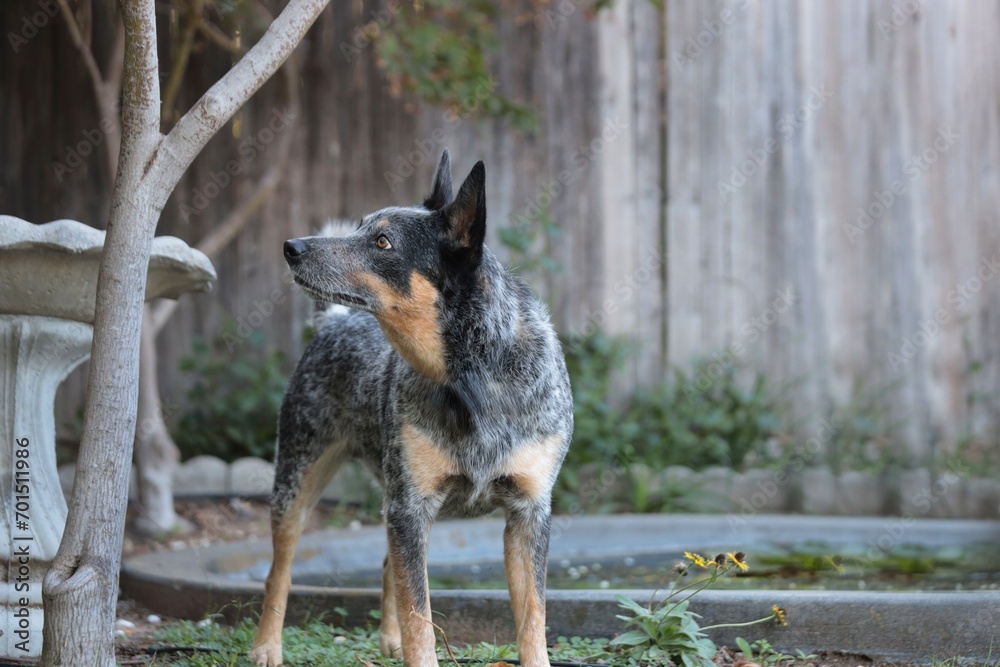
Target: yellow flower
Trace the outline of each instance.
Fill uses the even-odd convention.
[[[686,558],[696,565],[700,567],[707,567],[707,561],[701,556],[697,554],[686,551],[684,554],[685,558]]]
[[[743,552],[737,552],[735,553],[729,552],[726,554],[728,559],[732,561],[741,571],[748,571],[748,565],[746,564],[745,555]]]
[[[775,619],[777,623],[784,626],[788,626],[787,619],[787,612],[782,608],[776,605],[772,605],[772,610]]]

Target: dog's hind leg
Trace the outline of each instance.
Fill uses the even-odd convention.
[[[291,567],[296,547],[309,514],[319,500],[323,490],[346,457],[346,448],[337,443],[328,447],[318,459],[300,469],[301,462],[293,456],[282,456],[282,450],[279,446],[275,478],[275,487],[271,510],[273,560],[265,585],[265,595],[258,629],[249,658],[261,667],[276,667],[282,664],[282,631],[291,581]]]
[[[517,632],[517,645],[520,664],[526,667],[549,667],[545,626],[546,602],[545,598],[551,522],[551,491],[566,448],[564,437],[555,435],[533,444],[523,445],[515,451],[508,464],[508,475],[512,487],[505,503],[506,523],[504,534],[504,561]]]
[[[504,552],[505,568],[517,632],[517,645],[520,664],[526,667],[549,667],[545,628],[545,593],[551,518],[549,505],[540,503],[526,504],[516,503],[508,508],[504,536]]]

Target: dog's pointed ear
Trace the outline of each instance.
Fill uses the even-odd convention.
[[[485,171],[483,161],[478,161],[460,188],[455,200],[444,209],[448,224],[450,237],[456,248],[471,252],[470,258],[478,259],[481,255],[486,232]]]
[[[433,183],[431,194],[426,198],[423,205],[429,210],[439,210],[443,208],[452,201],[453,197],[450,156],[446,148],[442,155],[435,173]]]

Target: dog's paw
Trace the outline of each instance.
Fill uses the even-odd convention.
[[[379,640],[380,651],[382,655],[389,658],[402,656],[401,642],[401,638],[398,633],[394,634],[381,632]]]
[[[248,656],[253,663],[258,667],[279,667],[283,664],[282,659],[282,647],[280,642],[267,642],[254,647],[249,651]]]

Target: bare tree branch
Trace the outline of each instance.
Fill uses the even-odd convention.
[[[203,16],[204,0],[190,0],[191,4],[188,11],[180,46],[168,79],[163,96],[161,116],[164,124],[172,122],[174,113],[174,106],[187,66],[198,26],[203,23]]]
[[[70,33],[71,37],[83,60],[93,86],[95,87],[95,97],[100,97],[102,92],[98,89],[103,85],[104,79],[89,44],[82,34],[80,26],[73,11],[69,6],[67,0],[58,0],[59,6]]]
[[[121,122],[118,110],[118,98],[121,87],[124,55],[125,33],[123,24],[117,20],[115,38],[109,60],[107,74],[103,75],[90,47],[89,42],[83,34],[80,25],[66,0],[58,0],[59,6],[74,44],[81,56],[91,84],[99,117],[112,123],[112,130],[107,133],[104,143],[105,149],[107,175],[109,186],[114,187],[121,143]]]
[[[255,184],[248,195],[215,227],[195,246],[210,259],[214,260],[248,224],[253,214],[264,204],[280,183],[284,175],[294,135],[290,129],[286,129],[279,143],[275,160]],[[294,55],[286,61],[282,70],[286,83],[286,92],[289,102],[288,116],[294,119],[299,117],[301,107],[298,91],[299,69]],[[180,304],[177,300],[160,300],[153,309],[151,320],[154,330],[154,335],[159,333]]]
[[[124,24],[120,19],[116,19],[116,32],[104,79],[104,89],[105,95],[98,102],[102,115],[113,120],[113,128],[105,138],[106,153],[110,175],[109,183],[113,184],[116,179],[122,136],[121,121],[118,102],[121,91],[124,65],[125,41],[125,33]]]
[[[198,30],[201,32],[214,43],[221,48],[232,53],[242,53],[238,39],[234,39],[225,34],[221,29],[206,18],[198,23]]]
[[[180,120],[165,139],[153,162],[151,169],[169,180],[171,189],[202,148],[265,81],[276,72],[305,34],[329,0],[292,0],[272,23],[262,37],[233,68],[205,93],[202,97]]]

